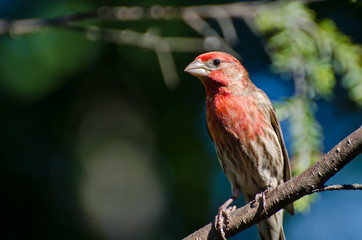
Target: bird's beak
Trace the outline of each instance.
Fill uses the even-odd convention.
[[[197,59],[189,64],[184,71],[194,76],[199,77],[207,77],[209,74],[209,72],[207,68],[206,68],[204,63],[199,59]]]

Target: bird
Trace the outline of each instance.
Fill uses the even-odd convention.
[[[231,205],[242,193],[246,202],[263,197],[264,202],[266,197],[262,194],[265,190],[274,189],[281,184],[291,179],[291,169],[287,151],[284,142],[281,127],[274,108],[268,96],[251,81],[248,73],[240,62],[230,54],[222,52],[215,51],[205,53],[200,55],[186,67],[185,72],[199,78],[206,91],[206,123],[209,136],[214,144],[220,165],[231,185],[232,196],[225,203],[221,205],[215,218],[215,228],[220,231],[222,237],[226,240],[224,228],[230,213],[237,208]],[[283,229],[283,209],[257,224],[260,240],[282,240],[286,238]],[[285,208],[290,214],[294,216],[294,207],[292,203]]]

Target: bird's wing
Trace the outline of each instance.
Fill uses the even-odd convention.
[[[277,135],[278,139],[282,149],[282,152],[284,160],[284,170],[283,177],[284,183],[292,178],[291,173],[291,168],[290,166],[288,154],[286,149],[283,137],[281,130],[280,124],[277,118],[276,113],[274,109],[274,107],[273,106],[271,112],[270,110],[271,122],[272,126]]]
[[[276,133],[281,147],[284,160],[283,178],[284,182],[289,181],[292,177],[291,172],[291,168],[289,159],[286,147],[284,141],[279,121],[276,115],[276,114],[275,110],[273,106],[271,106],[270,114],[271,118],[271,123],[273,128]],[[289,204],[286,208],[289,214],[294,215],[294,208],[293,204]]]

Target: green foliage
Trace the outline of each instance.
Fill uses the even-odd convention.
[[[361,46],[353,45],[350,39],[339,31],[331,20],[325,20],[317,23],[313,12],[309,9],[300,1],[285,1],[273,7],[263,9],[259,11],[255,22],[258,30],[269,37],[267,44],[267,48],[271,56],[274,70],[280,73],[287,72],[298,73],[304,75],[307,82],[305,90],[310,98],[321,96],[326,97],[330,96],[336,83],[336,75],[342,76],[342,85],[349,90],[349,95],[353,101],[362,106],[362,50]]]
[[[308,99],[304,99],[300,97],[295,97],[283,103],[278,103],[276,106],[276,110],[281,121],[282,120],[287,119],[292,140],[291,149],[293,175],[297,175],[304,171],[307,168],[320,159],[321,155],[322,141],[322,137],[321,126],[314,117],[314,113],[316,109],[316,105]],[[305,197],[295,202],[295,209],[299,212],[303,211],[309,208],[311,202],[313,202],[316,194]]]
[[[295,97],[285,102],[277,104],[276,107],[277,113],[281,120],[287,119],[289,126],[289,131],[292,135],[292,141],[291,150],[294,174],[297,175],[314,163],[320,158],[321,154],[320,150],[322,146],[322,138],[321,127],[314,116],[314,112],[316,109],[316,105],[312,102],[306,99],[303,99],[299,97]]]
[[[362,47],[359,45],[353,45],[350,39],[346,36],[339,32],[333,21],[329,20],[323,20],[319,25],[323,39],[328,40],[330,45],[329,48],[332,49],[334,57],[333,60],[333,65],[334,71],[338,74],[342,76],[342,85],[349,90],[349,96],[351,99],[359,104],[359,106],[362,106]]]
[[[268,37],[266,48],[272,60],[272,69],[278,73],[286,73],[294,78],[295,94],[288,102],[278,104],[277,109],[280,118],[288,121],[289,129],[292,139],[291,150],[293,171],[293,175],[297,175],[306,169],[320,158],[322,149],[322,137],[321,127],[314,116],[316,105],[313,100],[319,97],[330,98],[333,94],[333,90],[336,84],[336,79],[341,78],[342,85],[348,89],[350,98],[362,107],[362,46],[354,45],[349,38],[340,32],[331,20],[316,21],[315,14],[300,1],[283,1],[270,7],[259,9],[255,22],[257,30]],[[301,199],[295,203],[296,211],[302,211],[307,210],[316,195],[312,195]]]

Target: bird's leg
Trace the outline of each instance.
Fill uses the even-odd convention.
[[[267,213],[265,207],[265,193],[263,192],[259,193],[258,192],[255,196],[255,202],[260,202],[261,198],[262,200],[262,205],[265,212]]]
[[[262,200],[262,205],[265,212],[267,213],[267,212],[265,208],[265,194],[272,190],[277,188],[277,184],[275,183],[271,183],[271,185],[266,188],[266,190],[260,193],[257,193],[255,196],[255,202],[259,202],[260,200],[261,198]]]
[[[219,230],[223,239],[226,240],[224,229],[225,226],[226,228],[226,224],[225,224],[228,220],[230,213],[236,209],[236,206],[229,207],[229,205],[236,199],[233,197],[231,198],[229,198],[224,204],[220,206],[218,213],[215,218],[215,228]]]

